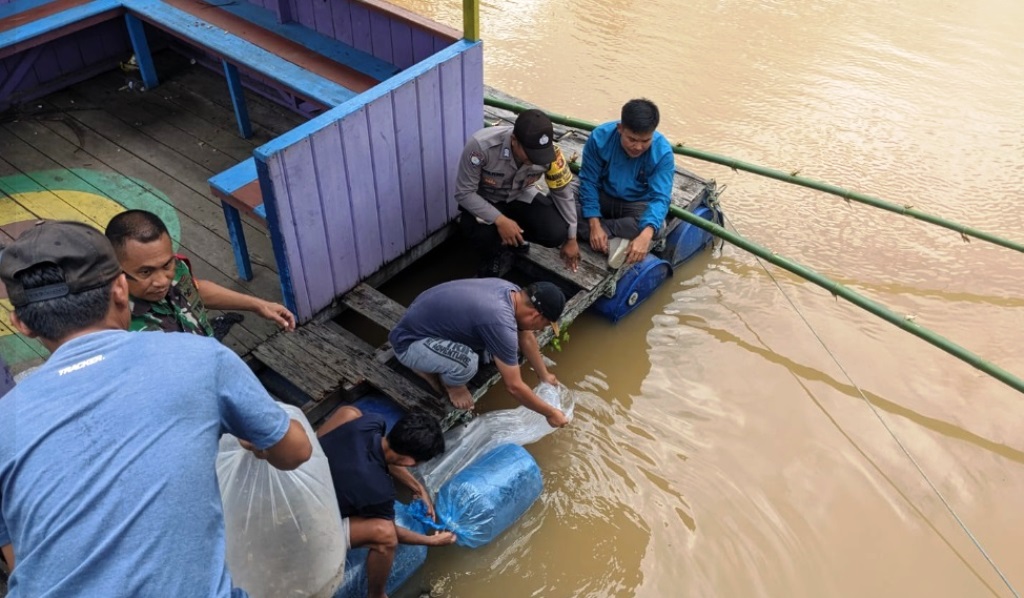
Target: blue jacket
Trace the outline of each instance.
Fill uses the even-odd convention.
[[[649,205],[638,223],[641,229],[649,225],[656,232],[660,229],[667,214],[670,203],[675,170],[674,156],[670,143],[662,134],[656,131],[651,145],[647,151],[636,159],[630,158],[621,145],[621,137],[617,129],[617,120],[600,125],[593,130],[584,147],[580,176],[579,198],[584,218],[601,217],[598,190],[602,190],[608,195],[627,201],[647,201]]]

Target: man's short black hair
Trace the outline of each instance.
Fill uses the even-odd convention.
[[[117,251],[122,250],[129,240],[133,240],[139,243],[148,243],[158,240],[161,236],[169,234],[165,224],[156,214],[143,210],[128,210],[113,217],[108,224],[105,231],[105,235]]]
[[[33,302],[15,309],[15,314],[30,330],[47,340],[58,341],[74,333],[89,327],[103,320],[108,312],[113,280],[101,287],[52,299]],[[27,269],[17,274],[16,278],[26,290],[66,282],[64,272],[56,265],[49,263],[43,263]]]
[[[411,457],[418,463],[427,461],[444,452],[445,448],[444,436],[437,420],[431,416],[424,413],[409,413],[397,421],[387,436],[388,444],[393,451],[400,455]]]
[[[635,133],[645,134],[654,132],[660,121],[660,114],[658,108],[652,101],[642,98],[638,99],[633,99],[624,104],[621,111],[621,124],[627,129]]]

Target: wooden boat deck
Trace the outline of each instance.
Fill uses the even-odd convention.
[[[302,122],[303,118],[253,94],[249,108],[256,132],[249,141],[238,137],[230,98],[219,77],[166,51],[160,72],[170,73],[153,92],[136,92],[137,73],[109,72],[50,96],[0,120],[0,132],[6,139],[0,151],[0,178],[21,177],[39,184],[47,201],[32,201],[1,186],[6,195],[0,217],[7,223],[43,218],[77,218],[103,227],[115,208],[80,202],[61,190],[69,188],[64,178],[79,179],[70,188],[91,188],[82,170],[98,171],[121,178],[110,188],[91,187],[92,193],[118,200],[118,193],[169,202],[180,220],[180,250],[190,258],[197,276],[245,293],[280,301],[280,290],[270,242],[263,226],[246,222],[255,278],[247,282],[236,278],[232,250],[219,203],[209,190],[207,178],[251,156],[254,148]],[[458,415],[422,381],[398,363],[385,339],[415,295],[431,284],[424,284],[399,302],[380,290],[388,281],[455,235],[453,226],[447,226],[379,271],[294,333],[279,333],[274,325],[250,314],[224,341],[249,360],[267,387],[279,397],[302,407],[315,425],[339,405],[375,388],[407,408],[421,408],[452,423]],[[606,293],[613,292],[618,273],[607,268],[604,257],[583,246],[583,262],[575,274],[564,267],[558,250],[535,246],[515,264],[520,281],[548,279],[563,287],[569,300],[560,324],[567,325]],[[580,153],[587,134],[556,126],[556,136],[569,157]],[[482,369],[469,386],[477,399],[501,379],[492,364]],[[704,187],[687,188],[685,176],[674,200],[686,206]],[[488,107],[486,120],[491,124],[515,120],[512,115]],[[364,327],[362,336],[349,328],[356,313]],[[452,279],[452,262],[465,261],[455,256],[440,268]],[[552,331],[548,328],[538,335],[542,347],[551,341]],[[409,270],[437,269],[418,265]],[[366,335],[366,322],[375,330]]]
[[[253,149],[306,120],[254,93],[247,97],[255,134],[248,140],[239,137],[232,105],[222,78],[167,51],[158,56],[165,79],[153,92],[138,92],[138,73],[109,72],[36,101],[18,111],[0,114],[0,181],[0,216],[3,230],[17,229],[17,222],[45,218],[79,219],[103,228],[119,206],[83,196],[81,192],[107,197],[122,205],[138,205],[140,201],[169,202],[180,222],[180,252],[189,257],[197,277],[240,291],[280,302],[280,288],[270,241],[263,226],[246,223],[255,277],[247,283],[236,278],[233,254],[220,203],[210,192],[207,178],[251,156]],[[225,343],[243,356],[276,331],[275,325],[248,313],[243,323],[234,326]],[[0,334],[9,334],[7,305],[0,309]],[[27,342],[21,349],[45,355],[41,347],[29,347]],[[24,193],[25,186],[38,188],[40,194]],[[103,174],[99,183],[85,171]],[[16,371],[32,364],[11,364]]]

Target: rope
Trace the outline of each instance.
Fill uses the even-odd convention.
[[[1021,598],[1018,592],[948,501],[926,473],[915,458],[882,416],[878,409],[873,405],[859,385],[855,383],[852,377],[842,365],[838,359],[783,288],[779,282],[759,257],[755,255],[755,259],[804,324],[858,394],[904,454],[940,501],[946,510],[970,540],[975,547],[989,564],[1015,598]],[[737,234],[741,234],[728,218],[722,213],[727,225]]]

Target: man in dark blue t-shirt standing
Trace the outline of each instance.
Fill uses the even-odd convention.
[[[351,547],[368,547],[367,568],[369,598],[385,597],[385,588],[398,543],[437,546],[451,544],[457,538],[449,531],[427,536],[396,525],[394,503],[396,496],[394,480],[398,480],[426,503],[428,515],[434,516],[433,504],[427,491],[406,468],[429,460],[444,451],[444,438],[438,422],[427,414],[413,413],[401,418],[387,435],[385,420],[377,414],[363,414],[357,407],[345,406],[337,410],[318,431],[319,440],[328,460],[342,518],[347,529]]]

